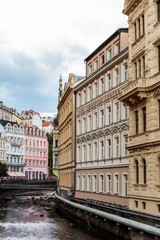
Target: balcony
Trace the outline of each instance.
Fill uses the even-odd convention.
[[[148,86],[148,79],[144,78],[140,78],[133,81],[129,81],[129,83],[123,88],[122,95],[119,99],[121,101],[126,105],[128,106],[132,106],[138,103],[139,102],[143,101],[147,98]]]
[[[24,144],[21,142],[19,143],[14,141],[10,141],[10,144],[15,147],[20,147]]]

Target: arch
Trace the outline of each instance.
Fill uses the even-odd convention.
[[[110,135],[111,131],[107,129],[104,133],[104,135]]]
[[[119,131],[118,127],[114,127],[112,130],[112,133],[115,133]]]

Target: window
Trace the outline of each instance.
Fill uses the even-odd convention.
[[[119,157],[119,137],[117,137],[115,138],[116,150],[116,157]]]
[[[128,195],[128,176],[129,175],[125,174],[124,173],[123,178],[124,184],[123,182],[124,186],[124,190],[123,193],[126,198]]]
[[[39,141],[37,141],[37,148],[39,145]]]
[[[128,136],[126,136],[128,135],[124,136],[124,145],[125,149],[124,150],[124,155],[127,156],[128,156],[128,149],[127,151],[128,143]]]
[[[98,60],[97,58],[94,62],[94,70],[95,72],[98,68]]]
[[[97,119],[97,112],[95,112],[94,115],[94,129],[97,129],[98,125],[97,122],[98,124]]]
[[[100,175],[99,188],[99,192],[104,192],[104,176],[102,175]]]
[[[112,56],[111,48],[107,49],[107,60],[110,60]]]
[[[157,3],[157,9],[158,21],[160,21],[160,0],[158,0]]]
[[[145,19],[143,14],[142,16],[142,22],[143,34],[145,33]]]
[[[35,151],[33,151],[33,156],[35,156]]]
[[[143,113],[143,130],[145,133],[146,129],[146,107],[145,107],[142,109]]]
[[[160,204],[157,204],[158,208],[158,212],[160,212]]]
[[[139,167],[138,162],[139,161],[135,160],[135,174],[136,184],[139,184]]]
[[[83,145],[83,162],[87,161],[86,160],[86,145]]]
[[[102,140],[100,143],[100,159],[104,159],[104,142]]]
[[[106,157],[111,158],[111,139],[108,139],[107,142],[108,148],[107,146],[108,150],[108,156]]]
[[[104,53],[103,54],[102,53],[100,57],[100,61],[101,67],[105,62]]]
[[[26,140],[26,146],[27,144],[27,138]]]
[[[108,107],[107,108],[107,124],[111,124],[111,106],[110,106]]]
[[[125,64],[124,67],[124,73],[125,81],[129,80],[128,79],[128,64]]]
[[[139,110],[135,111],[135,115],[136,125],[136,134],[138,134],[138,111]]]
[[[135,21],[134,26],[135,38],[136,41],[137,39],[137,25]]]
[[[89,174],[87,177],[87,191],[89,191],[90,193],[91,189],[91,176]]]
[[[115,111],[116,116],[115,121],[118,122],[119,120],[119,103],[116,103],[115,105],[115,109],[116,113]]]
[[[78,133],[80,136],[81,132],[81,120],[79,118],[78,123]]]
[[[146,175],[147,177],[146,172],[146,160],[144,158],[142,162],[143,164],[143,183],[146,184],[147,182],[147,180]]]
[[[120,50],[120,45],[118,40],[114,45],[114,51],[115,55],[119,54]]]
[[[95,142],[94,145],[94,160],[97,160],[97,142]]]
[[[81,146],[78,146],[78,162],[81,162]]]
[[[140,17],[138,20],[138,25],[139,37],[141,36],[141,30]]]
[[[158,46],[158,60],[159,70],[160,72],[160,46]],[[159,4],[160,4],[160,3],[159,2]]]
[[[104,92],[104,79],[102,77],[100,80],[100,94],[103,94]]]
[[[97,82],[95,82],[94,85],[94,97],[97,97]]]
[[[97,192],[97,175],[93,175],[93,192]]]
[[[111,193],[111,175],[107,175],[107,186],[106,184],[107,188],[107,193]]]
[[[79,92],[78,97],[78,106],[81,106],[81,94]]]
[[[55,146],[57,149],[58,145],[58,140],[55,140]]]
[[[146,209],[146,202],[142,202],[143,209]]]
[[[124,106],[124,119],[127,119],[128,118],[129,110],[127,106]]]
[[[83,118],[83,133],[86,133],[86,118]]]
[[[86,90],[84,90],[83,93],[83,104],[87,103],[86,102]]]
[[[111,74],[108,74],[107,77],[107,83],[108,89],[106,90],[110,90],[111,88]]]
[[[27,150],[25,150],[25,156],[27,156]]]
[[[92,64],[90,64],[89,67],[89,71],[88,72],[90,76],[92,73]]]
[[[88,147],[88,160],[91,161],[91,144],[89,142]]]
[[[92,100],[91,99],[91,86],[89,86],[88,89],[88,101]]]
[[[138,208],[138,201],[135,201],[135,207]]]
[[[78,175],[77,178],[77,190],[80,191],[80,175]]]
[[[31,156],[31,150],[29,150],[29,156]]]
[[[82,178],[82,191],[85,191],[85,175],[83,175]]]
[[[135,64],[135,79],[137,79],[137,62],[135,62],[134,66]]]
[[[30,139],[29,146],[31,146],[31,141]]]
[[[104,110],[102,110],[104,109],[100,110],[100,127],[103,127],[104,125]]]
[[[92,129],[92,121],[91,117],[93,116],[89,115],[88,118],[88,131],[91,131]]]
[[[115,193],[118,194],[119,192],[119,175],[117,173],[115,176],[115,184],[114,182],[115,189]]]
[[[119,71],[118,67],[115,71],[115,85],[116,87],[119,83]]]
[[[141,59],[138,60],[139,68],[139,77],[141,77]]]
[[[33,146],[35,146],[35,140],[33,140]]]
[[[59,165],[58,164],[58,154],[55,154],[55,166]]]

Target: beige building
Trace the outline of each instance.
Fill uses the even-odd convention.
[[[53,136],[53,173],[57,178],[58,180],[59,178],[59,131],[57,119],[58,118],[54,119],[53,124],[53,128],[52,132]]]
[[[73,93],[73,89],[79,82],[82,77],[78,77],[73,74],[69,74],[68,82],[66,83],[65,84],[63,91],[62,88],[62,80],[60,77],[59,86],[59,96],[58,111],[59,119],[58,117],[59,135],[59,186],[61,190],[68,191],[74,188],[74,180],[75,158],[75,96]]]
[[[160,214],[160,1],[147,0],[131,0],[133,1],[126,0],[124,6],[124,14],[128,15],[129,31],[129,84],[123,90],[123,95],[120,99],[127,105],[128,105],[130,110],[129,127],[130,142],[129,147],[129,205],[130,209],[158,215]]]
[[[6,144],[7,138],[6,138],[4,133],[1,132],[0,135],[0,162],[5,163],[6,163]]]
[[[3,101],[0,101],[0,119],[2,120],[6,120],[16,122],[19,124],[20,124],[21,120],[21,116],[18,112],[17,114],[17,110],[12,108],[10,108],[5,105],[4,105]]]

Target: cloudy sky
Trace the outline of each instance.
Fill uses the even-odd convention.
[[[30,0],[0,0],[0,99],[5,105],[15,108],[20,112],[23,110],[32,109],[39,112],[46,112],[55,113],[57,109],[58,83],[60,74],[62,75],[63,83],[68,80],[69,73],[85,76],[85,68],[84,59],[116,30],[121,27],[127,27],[127,17],[122,14],[124,0]]]

